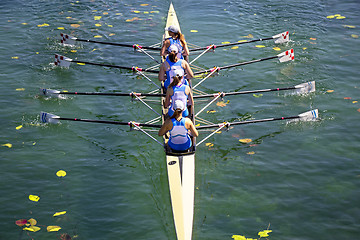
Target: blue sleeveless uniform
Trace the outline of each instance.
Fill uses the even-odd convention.
[[[171,101],[172,99],[171,105],[168,111],[168,115],[171,117],[174,113],[175,109],[173,109],[173,104],[174,104],[176,100],[181,100],[183,103],[185,107],[185,109],[182,113],[183,118],[184,117],[187,117],[189,114],[188,108],[186,107],[187,105],[188,96],[185,92],[186,88],[186,85],[182,84],[179,86],[174,86],[172,87],[173,91],[173,95],[171,97]]]
[[[176,40],[171,37],[169,38],[168,38],[170,42],[169,48],[167,50],[169,53],[169,49],[171,45],[175,45],[178,49],[178,53],[177,55],[178,59],[184,59],[182,54],[183,52],[183,48],[179,39],[176,39]]]
[[[166,72],[167,79],[165,80],[164,85],[165,89],[167,89],[171,82],[172,82],[174,73],[175,70],[178,69],[183,70],[181,71],[185,72],[182,66],[182,61],[185,61],[181,59],[180,59],[176,62],[175,63],[170,61],[170,60],[167,56],[166,60],[170,67],[171,68],[167,71]],[[188,82],[183,77],[183,83],[186,85],[188,85]]]
[[[169,131],[170,135],[170,137],[168,143],[169,147],[175,150],[180,151],[184,151],[191,147],[192,143],[189,134],[188,136],[188,131],[185,127],[185,118],[183,118],[179,121],[178,121],[174,118],[175,119],[171,119],[171,120],[173,124],[173,128]]]

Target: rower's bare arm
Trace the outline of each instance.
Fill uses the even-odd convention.
[[[189,51],[188,46],[189,45],[185,44],[184,49],[184,53],[183,54],[184,58],[188,63],[189,61],[189,56],[190,52]]]
[[[183,67],[185,70],[187,75],[187,79],[190,79],[194,77],[194,75],[192,69],[191,69],[189,64],[185,61],[183,61],[184,65]]]
[[[159,73],[158,76],[159,81],[164,81],[165,79],[165,71],[164,62],[160,67]]]
[[[194,100],[193,99],[193,95],[191,90],[189,86],[187,86],[188,95],[189,97],[188,96],[189,104],[193,106]]]
[[[166,134],[166,133],[172,129],[172,124],[171,120],[167,119],[162,126],[158,132],[158,136],[162,136]]]
[[[166,56],[166,49],[169,47],[170,43],[170,42],[167,38],[163,43],[160,54],[162,56]]]
[[[198,136],[198,132],[191,120],[188,118],[186,120],[187,126],[188,124],[187,129],[189,129],[192,135],[192,136],[196,137]]]
[[[170,101],[172,93],[173,95],[173,90],[170,86],[167,90],[166,96],[165,100],[164,107],[167,108],[170,106]]]

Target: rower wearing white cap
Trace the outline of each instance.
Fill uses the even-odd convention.
[[[177,52],[178,54],[177,47],[173,45],[169,47],[170,52],[168,58],[164,61],[160,67],[160,70],[158,75],[158,79],[161,81],[165,81],[164,84],[165,89],[167,89],[171,82],[174,75],[174,71],[176,70],[180,70],[186,73],[186,76],[188,80],[193,77],[193,73],[189,65],[185,60],[179,59],[177,57]],[[184,84],[189,85],[184,78],[183,77]]]
[[[180,59],[184,59],[188,62],[189,51],[184,35],[180,32],[179,28],[173,25],[172,25],[164,29],[169,32],[168,33],[170,36],[170,38],[167,38],[164,42],[162,46],[161,52],[161,56],[165,58],[167,54],[171,52],[169,48],[169,47],[173,45],[177,47],[178,49],[178,58]]]
[[[195,127],[192,121],[188,118],[182,117],[182,113],[185,108],[184,103],[180,100],[175,100],[174,106],[175,112],[171,118],[166,120],[162,126],[158,133],[159,136],[162,136],[168,132],[170,133],[169,141],[168,142],[168,146],[172,149],[178,151],[185,151],[191,147],[192,143],[189,134],[189,130],[192,136],[196,137],[198,136],[198,132]]]
[[[171,116],[170,117],[174,114],[175,110],[174,103],[178,100],[182,101],[184,105],[187,106],[189,100],[189,105],[192,105],[193,101],[192,93],[190,87],[184,84],[183,79],[183,71],[178,69],[174,71],[174,75],[172,83],[169,86],[166,93],[165,106],[165,108],[170,107],[168,111],[168,116]],[[189,110],[186,106],[183,112],[181,116],[186,117],[189,115]]]

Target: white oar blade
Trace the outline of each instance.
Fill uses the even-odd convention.
[[[56,124],[60,123],[59,119],[60,117],[56,115],[44,112],[41,112],[40,115],[40,119],[42,123],[47,123]]]
[[[318,117],[319,116],[318,113],[318,109],[314,109],[316,110],[313,110],[303,113],[299,115],[300,119],[300,120],[305,121],[315,121]]]
[[[44,96],[53,97],[59,97],[60,93],[59,95],[60,91],[56,90],[41,88],[40,89],[40,93],[44,95]]]
[[[308,93],[315,92],[316,88],[315,90],[315,81],[310,81],[312,82],[308,82],[300,84],[295,86],[296,90],[296,93],[300,94],[304,94]]]
[[[72,60],[72,59],[66,57],[61,55],[55,54],[55,60],[54,64],[57,66],[69,68],[70,64]]]
[[[75,44],[76,38],[70,35],[65,34],[61,33],[60,36],[61,34],[61,44],[67,46],[74,46]]]
[[[287,31],[282,33],[281,33],[273,36],[274,42],[277,44],[285,43],[289,41],[289,32]]]
[[[295,50],[291,49],[286,51],[282,53],[281,53],[278,55],[277,55],[279,59],[279,60],[281,63],[284,62],[290,61],[294,60],[294,51]]]

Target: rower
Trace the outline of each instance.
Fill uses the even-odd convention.
[[[167,30],[170,37],[165,40],[162,46],[161,53],[161,57],[165,58],[167,54],[171,52],[168,48],[173,45],[177,47],[178,49],[178,58],[180,59],[184,59],[188,62],[189,51],[184,35],[180,32],[179,28],[173,25],[172,25],[166,28],[165,29],[166,32]]]
[[[192,105],[193,101],[192,91],[191,90],[189,86],[184,84],[183,79],[183,71],[179,69],[178,69],[174,71],[174,75],[172,83],[169,86],[166,93],[166,97],[164,106],[166,108],[170,107],[168,111],[168,116],[172,116],[173,115],[175,111],[174,106],[175,101],[180,100],[183,102],[184,106]],[[188,107],[186,107],[182,114],[183,117],[188,117],[189,113]]]
[[[170,52],[168,58],[164,61],[160,67],[160,72],[159,70],[158,78],[160,81],[164,81],[164,87],[166,90],[172,81],[172,78],[176,69],[183,70],[181,71],[186,72],[186,76],[188,80],[194,76],[192,71],[188,63],[184,60],[178,58],[177,56],[178,50],[176,46],[173,45],[169,47]],[[184,84],[189,85],[185,79],[186,78],[183,78]]]
[[[198,136],[198,132],[195,127],[192,121],[188,118],[182,116],[182,112],[184,111],[185,107],[184,103],[180,100],[175,100],[174,107],[175,111],[171,118],[166,120],[165,121],[158,133],[159,136],[163,136],[169,131],[170,135],[168,142],[168,145],[171,149],[176,151],[183,152],[187,150],[192,146],[192,142],[189,135],[189,131],[192,136],[196,137]]]

